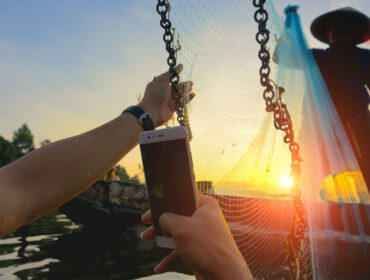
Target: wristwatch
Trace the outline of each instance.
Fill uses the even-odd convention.
[[[155,128],[155,126],[151,116],[150,113],[144,111],[144,110],[137,106],[130,106],[122,112],[122,114],[127,113],[129,113],[136,117],[140,123],[143,127],[145,131],[154,130]]]

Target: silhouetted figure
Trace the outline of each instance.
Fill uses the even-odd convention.
[[[315,19],[311,25],[311,32],[317,39],[329,45],[329,49],[312,49],[313,54],[324,79],[333,102],[345,128],[354,150],[369,191],[370,191],[370,155],[369,151],[370,139],[369,103],[370,81],[370,50],[355,46],[370,39],[369,32],[370,21],[368,17],[362,13],[352,8],[348,7],[346,8],[338,9],[322,15]]]

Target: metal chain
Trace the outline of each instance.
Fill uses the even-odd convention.
[[[307,279],[309,273],[306,268],[305,260],[303,254],[303,247],[304,235],[308,227],[305,209],[301,197],[301,193],[298,186],[299,176],[301,172],[300,163],[302,161],[299,154],[299,145],[294,139],[294,133],[292,121],[286,105],[282,99],[282,94],[285,92],[284,88],[277,86],[269,77],[271,70],[269,65],[270,59],[270,54],[266,46],[269,40],[270,32],[266,26],[268,19],[268,13],[264,7],[266,0],[253,0],[253,5],[258,8],[254,15],[254,19],[258,24],[258,31],[256,35],[256,41],[260,44],[260,48],[258,55],[262,63],[259,71],[260,75],[260,83],[264,88],[263,97],[265,101],[267,112],[273,112],[274,120],[274,125],[276,129],[281,130],[285,133],[284,142],[289,144],[289,149],[291,153],[291,171],[290,176],[293,180],[292,197],[293,197],[294,213],[293,222],[288,236],[286,240],[287,250],[287,259],[289,263],[292,278],[297,279]]]
[[[173,95],[175,100],[175,107],[177,114],[177,119],[180,125],[187,128],[189,140],[193,139],[188,118],[186,113],[184,109],[184,100],[182,94],[179,89],[179,75],[176,69],[176,52],[173,46],[174,35],[171,31],[172,26],[168,15],[170,7],[168,0],[158,0],[156,7],[157,12],[161,17],[160,24],[164,31],[163,40],[165,43],[167,51],[169,55],[167,59],[167,63],[169,67],[170,77],[170,82],[172,90]]]

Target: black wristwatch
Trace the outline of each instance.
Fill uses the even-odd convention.
[[[127,113],[129,113],[135,116],[143,127],[145,131],[152,130],[156,129],[155,128],[155,126],[150,114],[150,113],[144,111],[144,110],[137,106],[130,106],[122,112],[122,114]]]

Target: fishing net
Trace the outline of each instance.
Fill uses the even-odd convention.
[[[302,31],[298,15],[294,10],[288,12],[284,22],[269,0],[263,5],[268,14],[267,27],[271,34],[265,48],[271,53],[270,63],[272,84],[283,87],[280,91],[277,86],[276,97],[287,105],[294,130],[294,136],[300,147],[301,173],[296,187],[291,176],[291,153],[288,146],[284,141],[285,132],[277,129],[273,114],[266,112],[259,70],[261,63],[258,53],[260,47],[256,40],[257,24],[254,19],[256,8],[251,1],[237,1],[205,0],[191,1],[171,0],[170,19],[173,25],[174,43],[178,63],[185,65],[180,80],[193,80],[196,97],[187,108],[193,136],[191,147],[197,184],[200,189],[217,197],[238,246],[256,279],[279,279],[284,278],[319,279],[342,275],[352,275],[354,266],[364,270],[369,247],[369,195],[353,151]],[[292,233],[292,226],[297,228],[302,221],[308,223],[300,239]],[[297,193],[301,193],[304,208],[299,209],[295,200]],[[351,256],[357,259],[356,263],[351,262]]]

